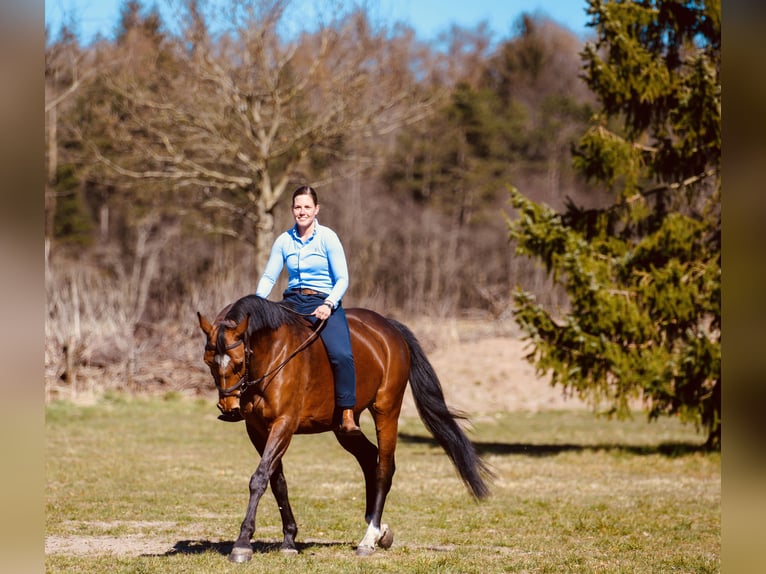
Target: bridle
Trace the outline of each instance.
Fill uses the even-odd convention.
[[[277,374],[280,370],[286,366],[288,362],[314,342],[318,336],[326,320],[322,318],[306,339],[280,363],[256,379],[250,379],[250,361],[252,354],[252,350],[249,343],[248,333],[244,333],[244,337],[225,347],[224,351],[229,351],[236,348],[240,345],[245,345],[245,360],[244,358],[245,371],[236,384],[226,388],[221,388],[216,380],[216,386],[219,392],[220,397],[225,397],[234,396],[238,390],[242,395],[248,388],[258,385],[267,379]],[[208,343],[204,349],[217,351],[215,346]],[[309,315],[297,313],[291,309],[292,312],[302,316],[309,316]]]

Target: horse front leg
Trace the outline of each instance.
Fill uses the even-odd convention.
[[[241,524],[239,535],[228,558],[232,562],[238,563],[250,561],[253,554],[251,539],[254,532],[257,507],[266,487],[278,469],[280,474],[276,478],[278,502],[281,493],[286,497],[287,493],[283,475],[281,471],[281,459],[288,447],[292,436],[293,430],[287,421],[277,421],[272,426],[261,455],[261,460],[249,483],[249,500],[245,516]],[[287,504],[287,515],[291,518],[293,514]],[[283,512],[283,530],[285,517]],[[284,483],[284,488],[278,485]]]
[[[251,539],[255,529],[255,519],[257,507],[261,497],[264,492],[269,480],[269,473],[268,466],[262,459],[255,472],[251,477],[249,484],[249,500],[247,510],[244,518],[241,524],[239,535],[228,557],[229,561],[237,563],[246,562],[252,559],[253,552],[251,544]]]
[[[283,470],[282,462],[280,461],[271,477],[270,483],[272,492],[277,503],[282,521],[283,533],[283,541],[279,551],[286,554],[293,554],[297,553],[297,548],[295,544],[298,528],[289,501],[287,485]],[[266,441],[266,436],[262,434],[255,428],[248,426],[247,430],[250,439],[262,458],[265,449]]]
[[[281,462],[272,476],[270,484],[277,503],[282,521],[283,531],[283,541],[279,551],[285,554],[296,554],[298,551],[295,542],[298,529],[289,501],[286,481]]]

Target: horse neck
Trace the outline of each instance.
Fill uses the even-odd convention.
[[[262,374],[268,369],[274,368],[280,361],[284,361],[311,336],[311,327],[298,324],[282,324],[276,329],[261,329],[250,335],[251,361],[251,367],[258,368]]]

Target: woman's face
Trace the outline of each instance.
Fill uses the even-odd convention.
[[[314,204],[314,201],[311,195],[299,195],[294,198],[292,210],[295,221],[298,226],[302,228],[307,228],[313,223],[319,211],[319,206]]]

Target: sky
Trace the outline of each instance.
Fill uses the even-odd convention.
[[[371,15],[388,22],[401,21],[413,27],[418,38],[423,41],[434,40],[440,32],[447,31],[453,24],[466,28],[473,27],[485,20],[498,39],[512,37],[515,22],[522,12],[544,14],[584,39],[591,31],[586,27],[587,17],[585,11],[587,4],[585,0],[368,0]],[[98,33],[107,38],[111,37],[116,27],[124,0],[45,0],[45,23],[52,35],[57,33],[63,20],[73,21],[81,43],[88,44]],[[179,4],[179,0],[141,0],[145,7],[157,5],[164,20]],[[311,0],[298,0],[299,3],[311,4]]]

